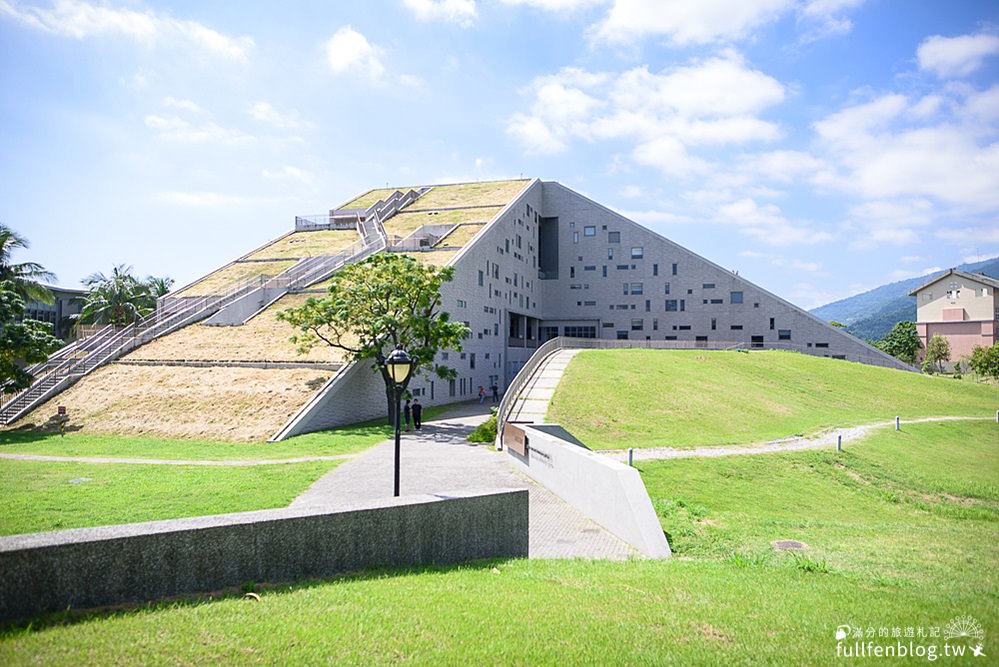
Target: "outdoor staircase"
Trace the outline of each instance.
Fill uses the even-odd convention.
[[[28,388],[16,393],[0,397],[0,424],[9,425],[97,368],[121,357],[143,344],[214,315],[245,300],[266,298],[268,304],[286,294],[325,280],[345,265],[361,261],[369,256],[387,248],[388,242],[383,222],[427,192],[430,187],[403,193],[397,190],[385,200],[380,200],[366,209],[339,209],[330,212],[330,221],[352,218],[363,239],[334,256],[320,256],[303,259],[279,275],[235,283],[211,295],[195,297],[165,296],[158,300],[156,312],[121,329],[109,325],[88,338],[69,344],[52,355],[47,362],[27,368],[36,379]],[[296,218],[297,229],[305,218]],[[249,317],[243,317],[236,324],[243,324]],[[221,318],[216,324],[226,324],[226,318]],[[250,317],[260,310],[256,308],[250,312]],[[313,222],[308,229],[319,229]]]

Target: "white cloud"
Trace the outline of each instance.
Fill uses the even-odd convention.
[[[163,106],[169,108],[174,108],[195,113],[202,113],[205,111],[196,102],[186,99],[179,99],[169,96],[163,99]]]
[[[825,242],[834,239],[830,233],[813,228],[807,221],[787,219],[776,204],[761,205],[751,198],[743,198],[738,200],[718,206],[715,221],[719,223],[736,225],[741,232],[766,244],[776,246],[809,245]]]
[[[798,14],[800,22],[806,26],[806,31],[802,37],[802,41],[811,42],[822,38],[846,34],[852,29],[852,21],[845,16],[845,12],[859,7],[866,0],[810,0],[799,8]]]
[[[274,108],[270,103],[264,101],[260,101],[253,104],[247,109],[247,113],[255,119],[269,124],[281,129],[299,129],[305,127],[311,127],[311,123],[302,120],[297,110],[293,110],[283,113]]]
[[[755,115],[784,100],[784,87],[773,78],[747,67],[740,55],[727,50],[719,56],[673,68],[657,74],[642,66],[617,74],[591,72],[577,68],[564,68],[555,74],[536,78],[526,90],[534,96],[530,113],[518,112],[508,121],[508,132],[520,140],[529,153],[554,153],[565,150],[573,138],[591,141],[613,139],[636,139],[633,157],[640,163],[654,166],[673,176],[708,171],[708,162],[690,152],[692,148],[758,141],[774,141],[781,136],[780,127]]]
[[[255,141],[255,137],[248,135],[237,130],[223,128],[212,122],[207,122],[196,126],[176,116],[167,117],[151,114],[145,117],[144,121],[146,126],[157,131],[163,139],[183,143],[219,143],[232,145],[249,143]]]
[[[678,45],[702,44],[735,40],[745,37],[755,28],[774,20],[794,6],[794,0],[698,0],[694,2],[683,0],[615,0],[607,17],[591,29],[591,35],[596,41],[623,44],[648,35],[663,35]]]
[[[177,19],[150,11],[138,11],[130,9],[118,9],[106,4],[95,5],[79,0],[57,0],[52,7],[22,6],[0,0],[0,15],[5,14],[32,28],[58,35],[79,39],[109,36],[123,36],[146,46],[153,45],[160,40],[181,40],[192,44],[202,50],[228,59],[245,62],[255,42],[249,36],[230,37],[197,22]]]
[[[538,9],[555,12],[569,12],[600,4],[604,4],[608,0],[499,0],[503,4],[517,6],[527,6]]]
[[[851,207],[849,221],[846,226],[848,230],[858,232],[850,246],[857,249],[865,249],[884,244],[899,245],[913,244],[924,240],[924,229],[933,222],[935,213],[933,204],[925,198],[901,201],[889,201],[879,200],[865,202]]]
[[[477,16],[475,0],[403,0],[404,4],[422,21],[439,20],[454,23],[466,28],[472,26]]]
[[[384,72],[384,67],[381,61],[382,49],[368,42],[365,36],[348,25],[339,29],[326,43],[325,48],[327,59],[327,64],[334,73],[339,74],[351,72],[358,72],[374,80],[379,78]]]
[[[982,93],[962,89],[958,92],[950,92],[947,103],[954,111],[942,119],[909,112],[920,105],[901,95],[887,95],[831,115],[815,124],[815,129],[824,146],[828,161],[835,162],[838,173],[825,184],[857,194],[867,199],[887,199],[899,197],[930,197],[974,211],[993,210],[999,206],[999,143],[995,138],[999,130],[999,116],[988,114],[999,106],[999,86]]]
[[[316,177],[312,172],[288,165],[284,165],[280,169],[272,171],[266,169],[262,171],[262,175],[269,180],[282,181],[295,180],[307,185],[314,185],[316,182]]]
[[[645,189],[640,185],[633,185],[626,185],[619,190],[619,194],[623,197],[628,198],[639,198],[645,196]]]
[[[937,35],[928,38],[921,43],[916,53],[920,69],[931,71],[942,78],[966,77],[981,67],[985,58],[989,56],[999,54],[999,35],[977,34],[949,38]]]

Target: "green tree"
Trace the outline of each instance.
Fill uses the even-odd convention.
[[[155,311],[157,298],[167,293],[173,282],[172,278],[157,278],[151,276],[141,280],[132,275],[132,266],[116,265],[109,277],[99,272],[90,275],[81,282],[88,288],[79,318],[80,322],[88,324],[111,324],[122,326],[132,323]]]
[[[968,361],[969,366],[980,378],[991,378],[999,381],[999,341],[990,347],[978,346],[974,347]]]
[[[909,364],[915,363],[922,345],[914,322],[908,321],[898,322],[884,338],[873,344],[883,351]]]
[[[943,362],[950,360],[950,348],[949,341],[943,336],[939,334],[934,334],[928,342],[926,350],[926,361],[937,366],[939,371],[943,373]]]
[[[51,304],[55,298],[52,292],[41,284],[40,281],[54,281],[57,277],[39,264],[34,262],[12,263],[13,252],[18,249],[27,249],[29,245],[28,241],[5,225],[0,222],[0,280],[10,281],[13,285],[13,291],[24,301],[38,301]]]
[[[0,281],[0,392],[9,393],[29,387],[34,378],[24,368],[24,366],[45,361],[51,353],[61,346],[63,342],[53,336],[51,324],[32,320],[20,320],[24,313],[24,301],[17,291],[17,286],[13,280]]]
[[[394,420],[395,405],[394,384],[385,367],[386,357],[397,347],[405,348],[413,364],[410,376],[403,385],[404,391],[413,376],[431,371],[441,378],[454,378],[454,369],[434,364],[434,358],[440,349],[461,350],[461,340],[471,333],[466,325],[452,320],[447,312],[441,310],[440,286],[453,279],[453,268],[423,265],[409,256],[390,253],[379,253],[357,264],[346,266],[335,274],[329,287],[329,296],[322,299],[309,298],[302,306],[279,312],[276,316],[302,332],[291,339],[303,353],[318,344],[325,344],[348,353],[354,361],[372,360],[384,381],[390,420]]]

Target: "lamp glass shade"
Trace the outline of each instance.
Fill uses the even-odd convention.
[[[403,349],[397,347],[388,357],[385,362],[387,372],[396,384],[402,384],[409,376],[412,366],[411,360]]]

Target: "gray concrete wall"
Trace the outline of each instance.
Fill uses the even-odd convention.
[[[528,553],[528,495],[526,490],[446,493],[395,498],[344,508],[283,509],[23,535],[0,538],[0,622],[47,612],[149,601],[169,596],[212,591],[253,582],[280,582],[322,577],[372,567],[454,563],[490,557],[526,557]]]
[[[203,323],[209,326],[236,326],[244,324],[262,309],[286,293],[287,289],[279,288],[265,288],[261,287],[234,301],[223,308]]]
[[[527,437],[525,446],[526,454],[522,456],[508,447],[506,451],[521,469],[585,515],[650,558],[668,558],[671,554],[670,548],[638,471],[623,464],[560,438],[557,434],[558,427],[546,431],[544,427],[517,423]]]
[[[782,346],[819,356],[838,357],[910,370],[906,365],[754,284],[733,271],[725,269],[556,182],[544,182],[542,215],[559,217],[559,278],[540,282],[544,320],[558,325],[586,323],[597,328],[597,337],[614,339],[620,331],[632,340],[672,340],[696,342],[698,336],[708,343],[738,343],[750,348],[753,335],[761,337],[765,346]],[[666,300],[675,301],[677,310],[666,311]],[[632,258],[632,248],[642,248],[641,258]],[[611,233],[620,234],[620,242],[610,243]],[[733,302],[733,292],[741,293],[742,303]],[[631,286],[640,285],[642,294],[635,294]],[[586,236],[587,227],[593,228],[593,235]]]

